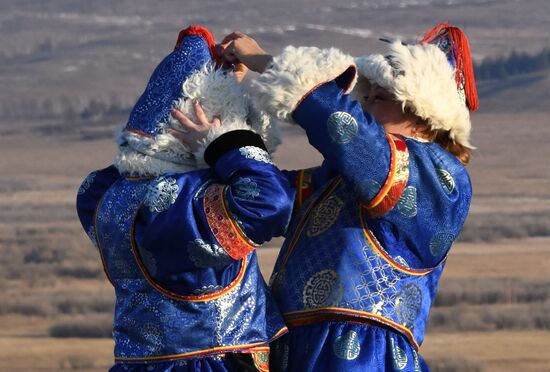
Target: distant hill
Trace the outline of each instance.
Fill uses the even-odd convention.
[[[550,112],[550,68],[537,72],[512,76],[496,79],[478,81],[478,92],[480,99],[480,112],[501,112],[505,113],[538,112]]]

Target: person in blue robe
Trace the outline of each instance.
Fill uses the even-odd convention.
[[[115,289],[116,299],[113,329],[115,363],[110,371],[268,371],[269,343],[284,334],[287,329],[259,269],[256,252],[260,244],[284,233],[290,220],[294,191],[285,175],[273,164],[270,154],[279,142],[276,132],[267,115],[254,110],[233,73],[219,66],[214,38],[208,30],[198,25],[181,31],[175,48],[156,68],[124,127],[118,134],[118,152],[112,166],[88,174],[78,191],[77,209],[81,224],[98,250],[108,279]],[[178,122],[184,115],[200,123],[193,132]]]
[[[470,112],[478,105],[468,43],[460,29],[444,22],[428,32],[419,43],[406,44],[399,40],[388,41],[387,53],[353,58],[334,48],[286,47],[280,55],[273,57],[262,49],[254,39],[240,33],[228,35],[224,56],[228,61],[241,62],[260,74],[251,87],[258,106],[280,119],[297,124],[305,130],[309,143],[323,155],[323,164],[317,168],[286,172],[295,189],[295,210],[269,284],[290,332],[275,342],[272,348],[272,370],[288,371],[427,371],[428,367],[418,350],[423,341],[429,313],[450,248],[458,236],[468,213],[472,193],[470,180],[465,167],[470,155]]]

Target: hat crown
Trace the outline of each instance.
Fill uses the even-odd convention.
[[[125,130],[148,137],[154,137],[164,131],[160,124],[169,122],[170,111],[174,102],[180,98],[182,93],[182,83],[191,75],[200,69],[207,63],[213,60],[213,49],[214,41],[213,37],[209,31],[199,26],[192,26],[180,32],[175,50],[165,57],[155,69],[144,91],[131,111]]]
[[[474,111],[478,109],[479,105],[471,56],[469,42],[463,31],[459,28],[451,25],[447,22],[443,22],[426,32],[420,44],[428,43],[437,47],[446,55],[448,61],[455,71],[455,80],[459,93],[464,100],[469,110]]]

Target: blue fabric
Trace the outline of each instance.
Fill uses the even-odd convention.
[[[319,86],[302,100],[293,115],[294,120],[305,129],[310,143],[321,152],[324,158],[323,168],[337,170],[338,176],[328,180],[322,185],[316,184],[314,193],[296,214],[288,230],[271,279],[272,291],[289,327],[290,353],[297,353],[288,359],[289,371],[321,370],[390,370],[388,338],[390,334],[411,360],[414,344],[421,345],[429,313],[444,265],[444,259],[463,226],[471,201],[471,184],[464,166],[453,156],[436,144],[405,138],[406,150],[401,156],[408,156],[408,165],[399,170],[408,175],[394,206],[381,215],[373,217],[363,207],[375,198],[388,178],[393,154],[384,130],[370,114],[363,112],[361,106],[344,94],[336,80]],[[330,351],[335,337],[339,337],[339,327],[353,327],[355,323],[368,323],[367,331],[357,331],[357,343],[365,346],[349,368]],[[338,327],[326,319],[339,320]]]
[[[180,174],[168,174],[155,178],[131,179],[118,174],[112,167],[96,172],[84,182],[77,199],[77,207],[82,224],[94,242],[99,245],[108,276],[115,288],[116,300],[113,334],[115,341],[115,356],[123,365],[176,355],[184,358],[199,359],[205,356],[246,349],[252,344],[262,344],[281,334],[284,324],[259,270],[255,250],[238,259],[231,258],[226,251],[229,247],[220,243],[218,233],[234,234],[236,230],[221,231],[224,227],[212,226],[219,221],[206,218],[205,199],[209,189],[222,187],[226,190],[219,195],[228,215],[223,218],[259,243],[284,233],[291,214],[293,193],[286,178],[267,158],[261,149],[243,151],[241,147],[233,150],[219,158],[215,169],[201,170]],[[199,296],[215,295],[214,299],[200,300]],[[270,222],[264,225],[255,220]],[[238,281],[240,273],[244,276]]]
[[[109,371],[112,372],[199,372],[238,372],[238,370],[230,361],[223,357],[219,357],[215,358],[207,358],[187,360],[145,364],[135,364],[119,363],[114,365]]]
[[[126,128],[140,131],[153,136],[161,133],[160,123],[168,122],[172,103],[181,97],[181,85],[191,74],[199,69],[212,59],[207,42],[200,35],[188,35],[182,41],[179,47],[163,59],[154,71],[145,90],[131,112]]]
[[[272,372],[351,372],[376,371],[384,372],[395,371],[425,372],[430,371],[424,360],[403,336],[381,327],[368,324],[361,324],[341,322],[322,322],[301,327],[280,338],[272,344],[270,363]]]

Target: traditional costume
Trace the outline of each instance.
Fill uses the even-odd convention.
[[[446,130],[455,141],[468,146],[470,128],[469,109],[478,105],[472,86],[467,42],[459,30],[444,24],[431,31],[419,45],[406,45],[399,41],[390,42],[388,55],[372,55],[354,59],[335,49],[286,47],[257,79],[254,85],[260,107],[283,120],[293,121],[305,129],[309,141],[325,158],[320,168],[289,172],[289,177],[296,187],[296,211],[272,275],[270,285],[290,331],[272,346],[272,369],[287,371],[427,371],[427,365],[418,353],[445,260],[466,219],[471,199],[471,183],[464,166],[457,158],[435,143],[388,133],[350,95],[356,80],[356,71],[389,91],[411,111],[428,122],[430,128]]]
[[[284,233],[290,219],[293,193],[287,179],[272,163],[269,153],[279,142],[267,116],[251,110],[250,103],[234,76],[216,67],[214,41],[209,31],[201,27],[190,27],[180,33],[176,47],[156,68],[144,92],[131,112],[128,122],[118,136],[119,150],[113,166],[91,173],[83,182],[78,192],[77,203],[78,214],[83,227],[99,250],[106,274],[115,289],[116,299],[113,335],[115,343],[115,365],[111,371],[242,371],[248,368],[268,370],[268,343],[285,333],[286,328],[259,270],[255,249],[263,242]],[[199,99],[206,114],[220,116],[223,126],[213,128],[199,150],[193,153],[167,131],[179,124],[170,115],[171,107],[177,107],[189,117],[194,117],[192,104]]]

